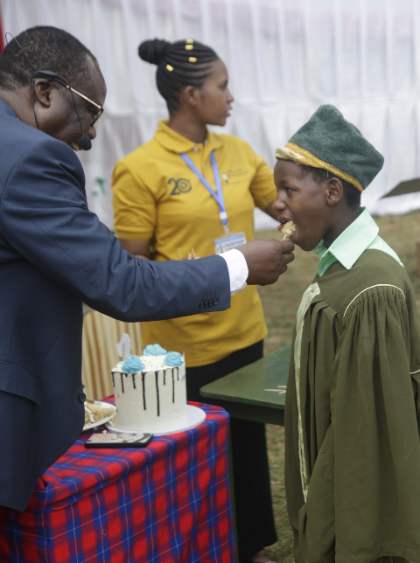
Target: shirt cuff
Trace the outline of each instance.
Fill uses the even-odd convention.
[[[219,255],[224,258],[226,261],[228,269],[230,281],[230,288],[231,296],[235,295],[239,291],[244,289],[247,285],[246,281],[249,275],[249,271],[245,257],[238,249],[233,249]]]

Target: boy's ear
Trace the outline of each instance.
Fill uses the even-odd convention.
[[[325,187],[325,196],[327,205],[332,206],[336,205],[344,196],[344,188],[342,183],[339,178],[334,177],[326,182]]]

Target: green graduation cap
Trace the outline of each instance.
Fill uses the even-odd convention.
[[[384,160],[383,156],[366,140],[357,128],[346,120],[338,109],[331,105],[322,105],[316,110],[307,123],[300,128],[283,148],[276,150],[276,158],[296,161],[298,163],[318,168],[326,169],[336,176],[352,184],[361,192],[367,187],[382,168]]]

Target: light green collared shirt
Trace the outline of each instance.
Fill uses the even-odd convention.
[[[314,248],[314,252],[320,257],[320,262],[318,268],[318,274],[320,278],[330,266],[337,260],[349,271],[365,250],[370,249],[380,250],[391,256],[402,266],[403,265],[397,254],[393,250],[378,234],[379,228],[369,213],[365,208],[361,208],[361,212],[358,218],[350,224],[328,248],[325,244],[323,240]]]

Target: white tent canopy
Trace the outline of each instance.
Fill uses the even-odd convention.
[[[1,0],[4,31],[14,34],[34,25],[53,25],[65,29],[80,39],[97,57],[108,86],[105,114],[98,125],[98,135],[92,151],[81,155],[86,174],[89,205],[110,228],[113,224],[110,182],[113,166],[117,160],[153,136],[158,120],[167,117],[166,107],[155,86],[155,68],[137,58],[137,47],[142,40],[157,37],[172,41],[191,37],[211,45],[228,65],[230,84],[235,97],[233,114],[223,131],[243,137],[273,166],[275,147],[283,145],[321,103],[333,103],[351,120],[385,157],[385,167],[363,195],[363,203],[375,214],[401,213],[420,208],[420,193],[380,199],[402,181],[420,177],[420,0],[50,0]],[[256,217],[256,228],[269,225],[261,214]]]

